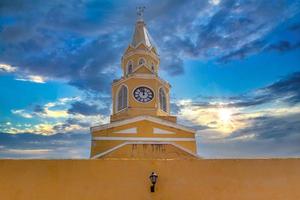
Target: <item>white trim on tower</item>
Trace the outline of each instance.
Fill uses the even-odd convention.
[[[195,141],[195,138],[173,138],[155,137],[112,137],[100,136],[96,137],[98,136],[94,137],[93,136],[92,140],[109,141],[154,141],[152,142],[161,141],[174,141],[178,142],[185,141]]]
[[[171,142],[154,142],[156,143],[150,142],[142,142],[136,141],[138,142],[125,142],[110,149],[104,152],[97,154],[90,158],[92,159],[96,159],[108,154],[126,145],[131,144],[169,144],[174,146],[178,148],[191,155],[197,157],[195,158],[200,158],[199,155],[198,155],[187,149],[175,143]]]
[[[156,117],[145,115],[141,115],[143,116],[139,116],[128,119],[123,120],[114,122],[111,123],[98,126],[91,127],[90,129],[92,132],[106,129],[124,125],[140,121],[145,120],[160,124],[170,127],[183,130],[191,133],[195,133],[196,132],[194,129],[183,126],[176,123],[165,120]]]

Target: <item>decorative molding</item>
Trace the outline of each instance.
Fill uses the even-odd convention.
[[[147,79],[155,79],[160,82],[160,83],[164,85],[168,85],[170,87],[172,86],[166,81],[165,81],[159,77],[155,74],[144,74],[134,73],[132,74],[131,74],[126,77],[124,77],[118,80],[117,81],[112,83],[112,86],[119,84],[121,84],[125,81],[129,80],[130,79],[138,78]]]
[[[157,128],[153,128],[153,133],[156,134],[176,134],[173,132],[169,131]]]
[[[144,63],[139,65],[133,70],[132,74],[133,73],[134,73],[139,69],[143,67],[144,67],[150,72],[153,74],[155,73],[149,68],[148,64]]]
[[[159,55],[151,51],[151,49],[144,50],[140,49],[138,49],[140,45],[138,45],[135,47],[134,47],[132,45],[128,46],[128,47],[124,53],[122,60],[123,58],[123,60],[128,58],[129,57],[133,55],[140,54],[149,56],[155,60],[159,63],[160,61]],[[129,47],[130,47],[134,50],[132,50],[128,52]],[[142,43],[141,43],[139,44],[144,44]],[[147,49],[147,46],[146,47]]]
[[[177,141],[175,142],[182,141],[195,141],[195,138],[171,138],[155,137],[157,138],[151,137],[111,137],[99,136],[97,137],[93,137],[92,140],[97,141],[95,140],[106,141],[154,141],[152,142],[161,141]]]
[[[108,154],[126,145],[131,144],[169,144],[174,146],[195,157],[197,158],[201,158],[200,156],[193,152],[175,143],[171,142],[154,142],[156,143],[150,142],[142,142],[138,141],[136,142],[125,142],[110,149],[104,152],[95,155],[90,159],[96,159]]]
[[[135,127],[133,128],[131,128],[118,131],[112,133],[128,134],[137,134],[137,128]]]
[[[124,125],[140,121],[145,120],[160,124],[170,127],[180,129],[191,133],[195,133],[196,132],[195,130],[176,123],[165,120],[155,117],[147,115],[141,115],[143,116],[139,116],[128,119],[123,120],[110,123],[98,126],[91,127],[90,129],[92,132],[106,129]]]

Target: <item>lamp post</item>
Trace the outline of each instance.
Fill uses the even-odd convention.
[[[153,171],[149,177],[150,180],[152,184],[150,187],[150,191],[153,192],[155,192],[155,185],[157,181],[158,177],[158,175],[154,172]]]

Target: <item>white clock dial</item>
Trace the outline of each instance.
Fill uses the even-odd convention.
[[[153,91],[149,88],[145,87],[139,87],[135,89],[133,93],[135,99],[140,102],[145,103],[146,103],[152,100],[154,95]]]

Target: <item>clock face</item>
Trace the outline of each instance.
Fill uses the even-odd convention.
[[[145,103],[146,103],[152,100],[154,95],[153,91],[149,88],[145,87],[139,87],[135,89],[133,93],[135,99],[140,102]]]

